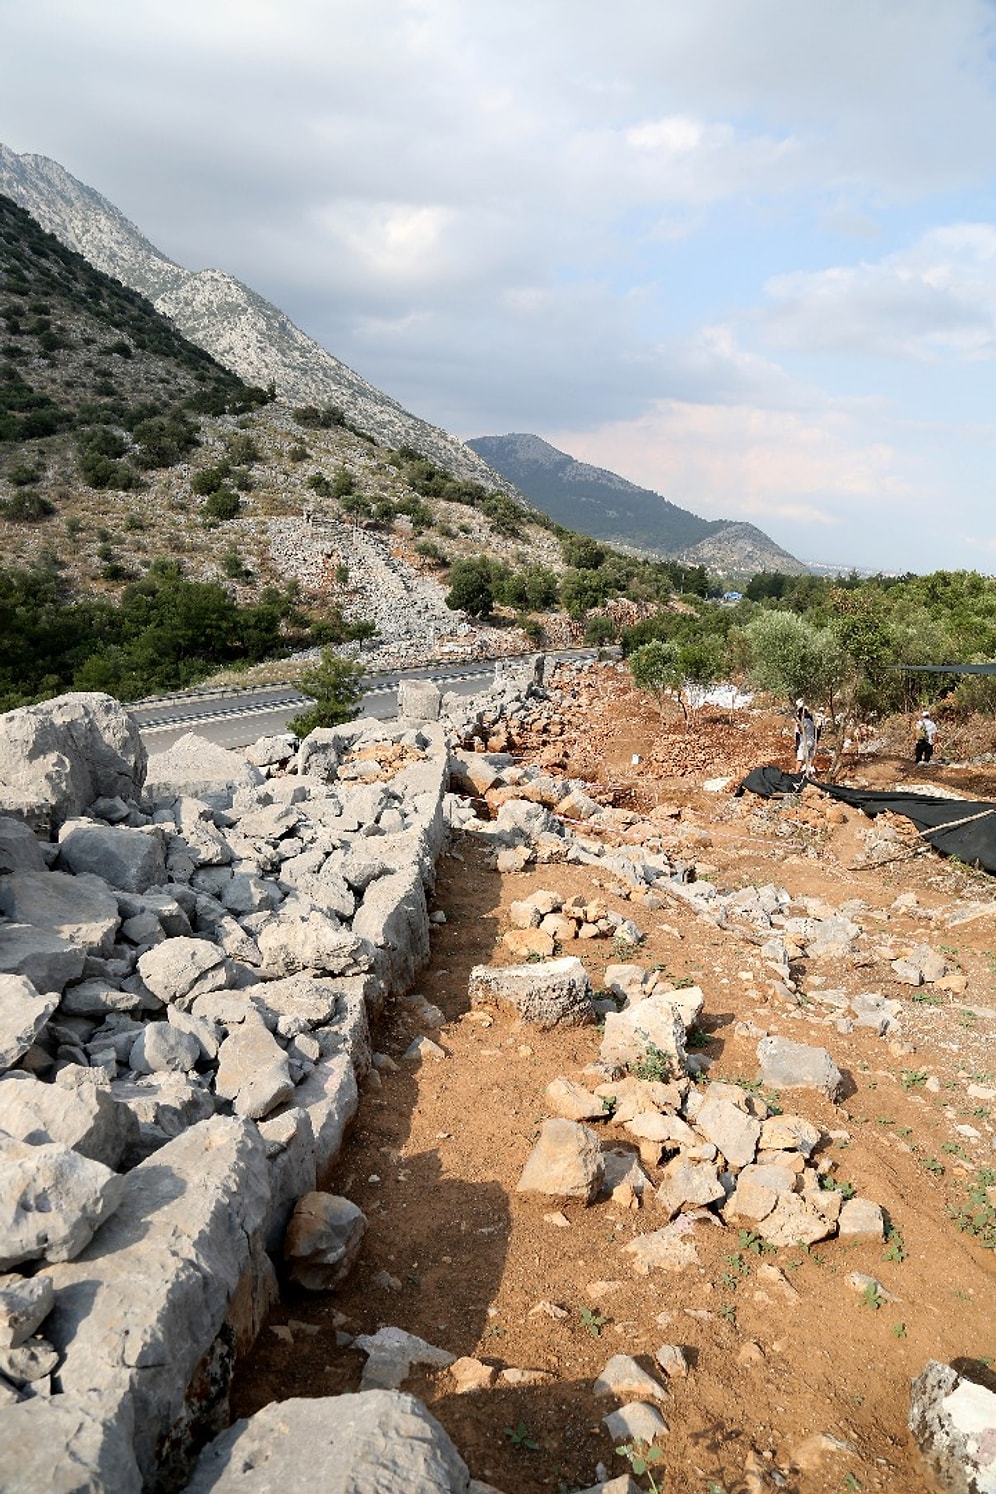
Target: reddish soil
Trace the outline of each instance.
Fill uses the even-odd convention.
[[[659,1344],[684,1345],[691,1372],[669,1383],[658,1486],[714,1494],[932,1488],[906,1429],[910,1381],[932,1357],[983,1375],[996,1352],[996,1209],[991,1242],[955,1224],[968,1187],[994,1166],[994,1101],[969,1095],[969,1086],[996,1088],[996,901],[992,879],[924,851],[904,821],[895,860],[875,868],[861,865],[869,821],[812,790],[790,805],[703,791],[702,782],[773,760],[792,765],[785,717],[709,712],[693,733],[667,723],[610,668],[565,712],[517,744],[524,757],[589,778],[598,797],[641,810],[673,806],[665,840],[723,888],[777,882],[795,897],[821,897],[833,906],[861,897],[897,950],[919,942],[942,948],[967,980],[965,991],[919,999],[883,965],[808,970],[851,994],[871,989],[904,1001],[901,1040],[885,1041],[860,1028],[847,1035],[776,999],[758,947],[692,917],[680,903],[651,911],[597,867],[541,866],[501,877],[471,834],[458,837],[439,865],[434,905],[447,913],[417,991],[443,1010],[445,1059],[412,1068],[400,1056],[421,1027],[404,999],[388,1003],[374,1045],[399,1064],[366,1087],[357,1121],[326,1187],[359,1203],[370,1223],[354,1275],[334,1294],[313,1296],[289,1288],[236,1382],[233,1413],[246,1416],[270,1400],[356,1391],[365,1359],[344,1340],[392,1323],[458,1355],[544,1373],[540,1382],[457,1394],[445,1370],[407,1381],[448,1429],[474,1475],[511,1494],[582,1489],[595,1481],[597,1463],[626,1472],[600,1420],[616,1403],[594,1398],[591,1384],[613,1353],[637,1354],[650,1369]],[[894,1244],[828,1242],[757,1257],[732,1228],[696,1226],[701,1269],[636,1277],[622,1244],[666,1222],[655,1206],[565,1205],[566,1227],[548,1220],[557,1205],[514,1190],[547,1108],[544,1087],[560,1074],[595,1085],[582,1071],[598,1056],[598,1030],[540,1033],[496,1012],[489,1024],[468,1007],[467,982],[473,964],[512,962],[503,942],[509,902],[539,888],[595,894],[635,921],[646,936],[636,959],[702,985],[710,1078],[754,1080],[756,1039],[735,1033],[737,1021],[828,1047],[849,1083],[838,1107],[808,1092],[793,1093],[790,1108],[822,1126],[836,1176],[885,1208]],[[913,769],[900,733],[896,752],[852,763],[847,780],[885,787],[908,780],[996,798],[992,770]],[[570,944],[599,988],[612,943],[594,939]],[[852,1270],[874,1275],[894,1298],[874,1307],[847,1283]],[[956,901],[989,905],[977,920],[949,930],[943,917]],[[897,895],[912,890],[920,904],[912,913],[892,910]],[[819,1443],[822,1432],[846,1444],[837,1451]],[[785,1272],[787,1287],[765,1272],[772,1263]],[[560,1318],[536,1308],[545,1301],[566,1311]],[[954,1131],[967,1123],[979,1140]]]

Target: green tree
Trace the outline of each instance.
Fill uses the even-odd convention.
[[[363,666],[339,657],[330,646],[322,650],[321,661],[314,669],[302,675],[300,683],[302,691],[312,696],[315,704],[289,721],[289,729],[302,739],[317,728],[334,726],[354,719],[358,713],[358,705],[363,692]]]
[[[792,701],[799,696],[827,704],[841,672],[840,650],[830,630],[819,628],[793,612],[774,610],[759,612],[747,625],[744,631],[749,648],[750,674],[756,687]]]
[[[446,598],[446,605],[454,611],[463,611],[473,617],[485,617],[491,614],[495,600],[491,566],[484,556],[457,560],[450,571],[450,590]]]
[[[682,682],[678,662],[679,649],[677,643],[658,639],[647,643],[636,649],[629,657],[628,663],[631,675],[637,688],[651,695],[657,703],[662,725],[666,700],[680,691]]]

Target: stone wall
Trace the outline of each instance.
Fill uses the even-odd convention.
[[[231,1365],[253,1339],[276,1292],[275,1254],[296,1199],[319,1184],[338,1153],[370,1061],[369,1021],[389,993],[406,988],[429,953],[427,898],[444,834],[443,805],[448,773],[444,728],[436,722],[360,723],[314,734],[302,746],[279,736],[234,755],[189,735],[149,767],[128,713],[105,695],[75,695],[3,717],[0,773],[0,1271],[0,1485],[22,1491],[169,1489],[183,1485],[194,1438],[225,1426]]]

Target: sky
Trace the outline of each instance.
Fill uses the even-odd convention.
[[[610,469],[705,517],[751,521],[799,558],[893,571],[967,567],[996,574],[996,0],[375,0],[0,0],[0,141],[15,151],[47,155],[108,198],[164,252],[189,269],[224,268],[277,304],[314,339],[414,412],[460,437],[531,431],[578,458]]]

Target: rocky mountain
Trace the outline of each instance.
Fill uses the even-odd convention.
[[[40,224],[102,271],[143,294],[191,340],[252,385],[274,385],[279,396],[292,404],[338,407],[348,421],[389,447],[411,446],[458,477],[507,491],[509,484],[457,438],[412,414],[308,337],[275,306],[221,269],[190,271],[167,258],[108,200],[47,157],[15,153],[0,143],[0,190],[29,211]]]
[[[533,434],[476,437],[466,443],[494,468],[512,482],[536,507],[562,525],[613,543],[672,557],[730,575],[751,574],[763,570],[803,574],[809,569],[753,525],[722,520],[708,521],[610,471],[581,462]]]

